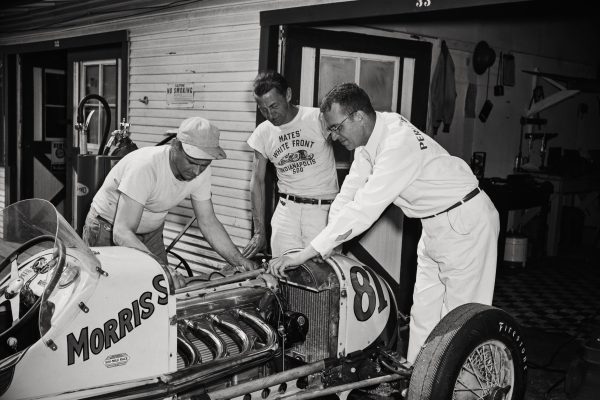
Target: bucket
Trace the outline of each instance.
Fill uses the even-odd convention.
[[[528,241],[526,237],[520,236],[507,236],[505,241],[504,258],[504,264],[508,266],[514,266],[525,267],[527,259],[527,253]]]

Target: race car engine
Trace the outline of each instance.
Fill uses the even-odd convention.
[[[226,277],[206,282],[192,283],[177,295],[177,335],[178,371],[194,365],[205,370],[204,378],[210,380],[231,374],[232,370],[241,369],[245,366],[263,364],[274,356],[279,346],[276,327],[268,323],[278,311],[275,307],[277,300],[275,293],[277,281],[266,278],[261,278],[258,273],[250,272]],[[279,312],[276,317],[281,318]]]
[[[383,290],[383,282],[363,265],[339,265],[340,262],[353,263],[349,258],[337,258],[325,263],[309,262],[289,272],[287,279],[278,280],[262,271],[245,272],[207,281],[191,282],[185,288],[177,290],[178,369],[203,368],[207,372],[200,375],[205,385],[202,391],[212,391],[236,383],[267,376],[284,371],[286,366],[308,365],[325,360],[344,358],[345,362],[321,375],[318,384],[325,387],[380,375],[381,370],[374,354],[392,344],[397,329],[395,302],[387,287]],[[366,329],[371,334],[357,335],[339,334],[347,329]],[[369,330],[369,320],[379,328]],[[224,377],[230,377],[227,383],[222,382]],[[310,384],[299,382],[300,386]],[[379,311],[374,310],[379,303]]]

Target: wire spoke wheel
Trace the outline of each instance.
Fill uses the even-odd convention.
[[[498,340],[491,340],[478,345],[467,358],[462,366],[456,381],[452,398],[455,400],[498,399],[511,398],[514,385],[514,364],[508,347]]]
[[[407,400],[522,400],[524,395],[527,375],[526,352],[522,333],[518,324],[510,315],[498,308],[475,303],[470,303],[458,307],[446,315],[434,329],[427,339],[414,365],[407,396]]]

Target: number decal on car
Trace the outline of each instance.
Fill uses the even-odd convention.
[[[354,303],[354,313],[358,321],[366,321],[373,315],[377,299],[379,299],[379,303],[378,312],[380,313],[386,308],[388,304],[384,296],[383,289],[378,278],[374,277],[373,281],[375,288],[374,290],[371,284],[369,273],[362,268],[354,265],[350,270],[350,278],[352,286],[355,292]],[[367,311],[363,310],[363,297],[366,293],[368,300]],[[361,275],[362,283],[357,279],[359,274]]]

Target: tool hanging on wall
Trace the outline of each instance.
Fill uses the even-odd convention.
[[[473,69],[478,75],[482,75],[487,69],[493,65],[495,61],[496,55],[495,51],[484,41],[479,41],[474,49],[473,58]]]
[[[502,58],[503,71],[502,74],[502,85],[509,87],[515,87],[515,58],[513,54],[507,53],[509,54],[503,54],[501,58]]]
[[[498,61],[498,67],[497,71],[496,84],[494,87],[494,96],[499,97],[504,95],[504,88],[502,84],[503,80],[503,55],[501,51],[500,54]]]
[[[481,122],[485,123],[487,120],[490,114],[493,107],[493,103],[489,99],[489,87],[490,69],[488,69],[488,72],[486,88],[486,99],[478,116],[481,121]]]
[[[479,41],[476,46],[473,55],[473,67],[475,72],[479,75],[483,74],[487,70],[488,74],[487,78],[486,93],[486,99],[478,116],[481,122],[486,122],[493,107],[493,103],[489,99],[489,77],[490,67],[495,63],[496,55],[495,51],[484,41]]]

